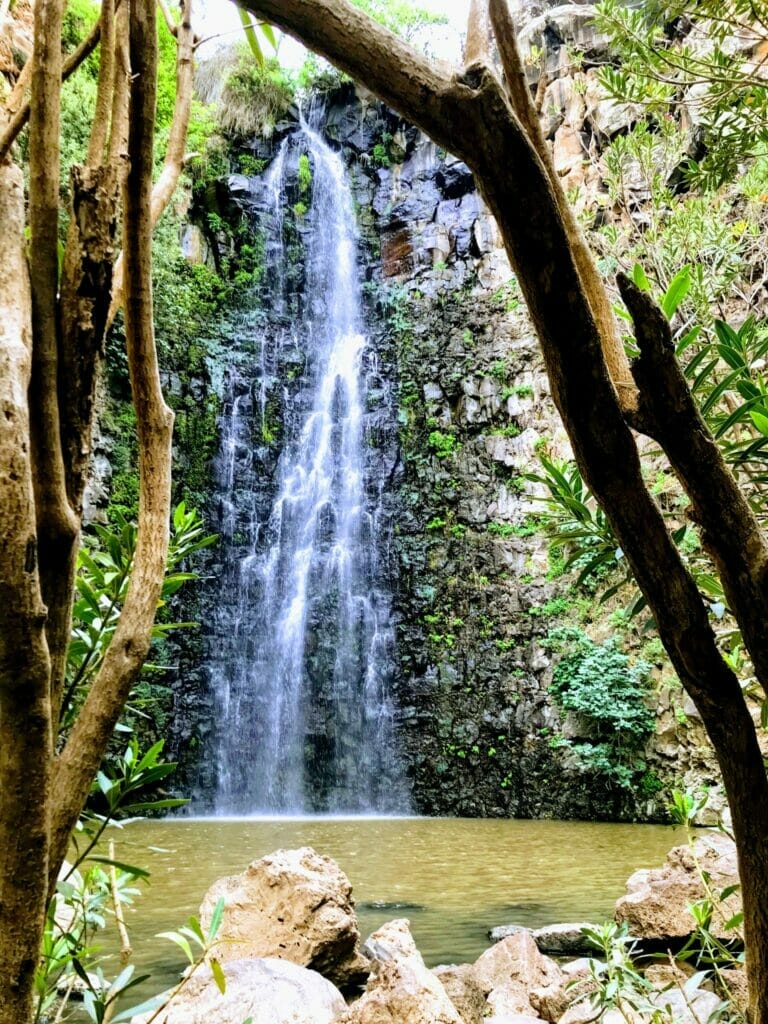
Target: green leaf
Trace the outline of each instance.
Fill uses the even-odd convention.
[[[750,416],[755,427],[763,436],[768,437],[768,416],[753,409],[750,413]]]
[[[639,262],[636,262],[633,267],[631,276],[634,284],[643,291],[650,292],[651,289],[650,284],[643,268]]]
[[[670,284],[661,300],[660,305],[668,320],[672,319],[680,304],[688,293],[691,286],[691,270],[690,266],[684,266],[675,276]]]
[[[226,990],[226,979],[219,961],[215,958],[211,957],[209,961],[214,980],[221,994],[225,994]]]
[[[224,898],[220,897],[215,906],[211,919],[208,935],[209,941],[214,940],[222,924],[225,903]]]
[[[163,932],[156,935],[160,938],[165,938],[179,946],[185,954],[190,964],[195,963],[195,958],[193,954],[188,940],[182,935],[177,932]]]
[[[248,44],[257,63],[261,67],[264,63],[264,55],[257,38],[254,26],[250,16],[246,11],[239,7],[238,11]]]
[[[117,868],[137,878],[149,878],[150,872],[145,869],[106,857],[96,855],[94,856],[89,856],[88,861],[96,863],[103,864]]]

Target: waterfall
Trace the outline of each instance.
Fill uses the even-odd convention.
[[[213,704],[212,747],[216,778],[211,804],[218,814],[333,812],[404,812],[409,805],[397,755],[391,688],[395,640],[390,597],[386,585],[391,527],[386,509],[384,480],[374,478],[367,401],[390,392],[366,336],[361,310],[361,284],[353,199],[343,160],[303,121],[299,131],[285,140],[266,174],[252,182],[266,262],[262,298],[266,318],[250,339],[249,356],[230,371],[217,469],[223,565],[207,631],[206,669]],[[285,214],[301,153],[308,155],[313,176],[305,213]],[[290,246],[285,242],[288,221],[298,225]],[[299,240],[304,248],[299,274],[294,266]]]

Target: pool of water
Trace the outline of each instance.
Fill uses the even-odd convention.
[[[136,822],[111,831],[117,860],[142,866],[150,870],[150,883],[140,883],[144,892],[126,914],[138,974],[150,970],[152,978],[132,993],[132,1003],[174,982],[182,963],[175,946],[156,933],[176,929],[197,912],[204,893],[216,878],[242,871],[249,862],[275,850],[308,845],[338,861],[352,883],[363,937],[393,917],[408,917],[418,946],[429,965],[474,960],[488,945],[487,931],[497,924],[516,923],[534,927],[559,921],[602,920],[609,916],[629,874],[638,867],[659,865],[669,848],[681,841],[681,832],[662,826],[546,821],[411,818],[181,819]]]

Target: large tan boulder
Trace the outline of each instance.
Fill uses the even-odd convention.
[[[441,965],[432,970],[442,985],[450,999],[456,1008],[464,1024],[486,1024],[486,1011],[487,1007],[486,994],[472,975],[473,964],[464,963],[455,965]]]
[[[413,941],[407,920],[400,919],[385,924],[366,941],[365,950],[372,961],[372,970],[363,996],[339,1019],[338,1024],[433,1024],[463,1024],[462,1018],[435,974],[427,968]]]
[[[133,1018],[132,1024],[189,1024],[240,1024],[250,1017],[252,1024],[332,1024],[345,1009],[344,999],[333,985],[317,973],[284,960],[254,959],[230,961],[224,965],[226,984],[224,994],[220,991],[207,967],[197,970],[163,1011],[156,1018],[152,1012]]]
[[[341,988],[348,988],[364,982],[369,964],[359,952],[359,933],[350,882],[334,861],[306,847],[294,850],[279,850],[252,863],[242,874],[218,879],[206,893],[199,913],[203,929],[209,928],[212,913],[219,899],[224,897],[224,915],[217,939],[216,955],[222,962],[263,957],[277,957],[315,970]]]
[[[537,1017],[538,1013],[531,1001],[531,993],[535,990],[548,988],[558,982],[562,973],[556,963],[540,953],[530,932],[524,931],[504,938],[481,955],[472,967],[472,978],[485,994],[487,1006],[486,1017],[517,1015]]]
[[[697,839],[693,851],[687,846],[674,847],[668,854],[665,864],[659,868],[641,870],[634,873],[627,882],[627,894],[617,901],[614,915],[617,922],[626,923],[633,937],[650,940],[659,939],[682,938],[694,931],[695,922],[687,907],[706,896],[699,870],[709,873],[709,885],[715,894],[739,882],[735,844],[723,833],[711,833]],[[736,930],[724,928],[725,923],[741,909],[740,895],[737,890],[717,908],[710,928],[718,937],[732,939],[741,934]]]

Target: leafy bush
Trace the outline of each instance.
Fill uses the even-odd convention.
[[[646,702],[649,692],[650,666],[641,660],[632,665],[613,638],[598,644],[579,630],[571,626],[550,631],[546,640],[547,647],[560,654],[550,690],[556,704],[562,712],[572,712],[582,716],[589,730],[590,739],[577,743],[567,742],[586,765],[601,773],[621,788],[631,788],[640,773],[646,771],[641,751],[654,730],[654,717]]]

